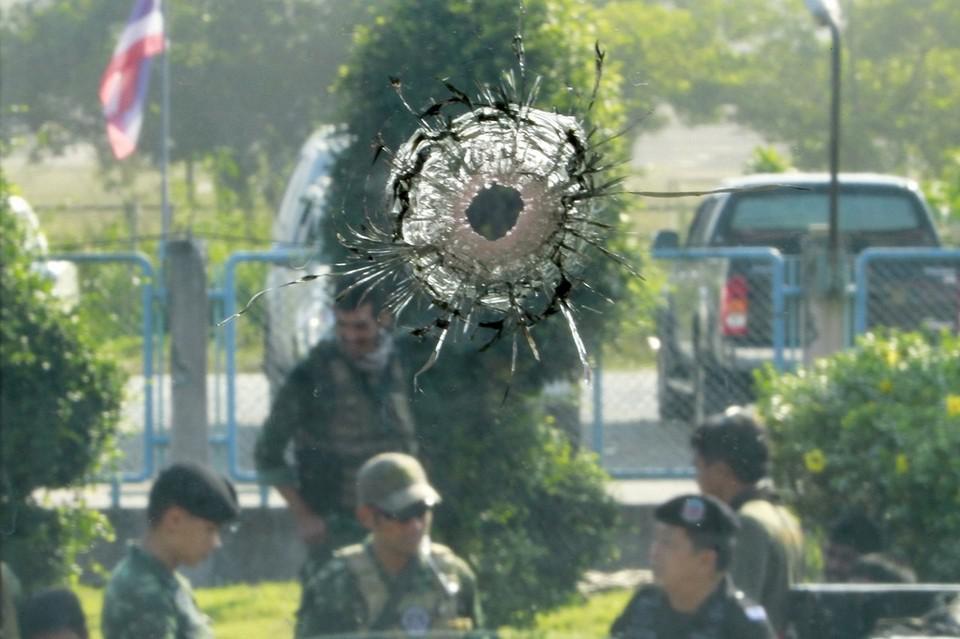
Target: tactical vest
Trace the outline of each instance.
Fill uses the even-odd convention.
[[[421,635],[428,631],[456,631],[465,632],[473,629],[473,619],[461,616],[458,604],[462,586],[456,557],[450,549],[442,545],[432,543],[428,558],[419,559],[426,564],[421,568],[433,573],[428,581],[418,581],[415,588],[403,583],[393,592],[386,583],[371,551],[364,544],[356,544],[336,551],[335,556],[344,560],[357,585],[364,602],[367,613],[358,630],[365,632],[402,631],[408,635]]]
[[[392,359],[386,372],[377,382],[372,382],[361,372],[355,370],[338,354],[316,364],[326,369],[316,376],[317,411],[309,417],[318,421],[318,428],[312,430],[308,425],[297,433],[296,455],[302,495],[314,511],[323,514],[334,512],[351,513],[356,503],[356,474],[363,462],[377,453],[395,451],[417,454],[413,417],[404,390],[409,382],[396,358]]]

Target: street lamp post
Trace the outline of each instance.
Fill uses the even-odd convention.
[[[817,23],[828,28],[831,36],[831,94],[830,117],[829,162],[830,181],[828,231],[828,245],[831,275],[831,285],[835,285],[840,279],[837,275],[841,267],[839,255],[838,210],[838,181],[840,118],[840,83],[841,61],[840,26],[841,14],[837,0],[804,0],[807,6]]]
[[[816,21],[829,29],[831,37],[831,90],[829,156],[829,170],[830,174],[828,231],[825,256],[823,250],[823,245],[813,242],[804,250],[804,263],[808,278],[807,289],[807,301],[809,312],[808,334],[812,336],[805,351],[805,361],[808,365],[816,358],[827,356],[843,348],[846,340],[845,299],[846,266],[839,239],[838,190],[840,115],[840,73],[841,69],[840,10],[836,0],[804,0],[807,6]]]

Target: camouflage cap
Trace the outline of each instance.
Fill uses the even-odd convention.
[[[681,527],[691,531],[715,534],[723,536],[731,536],[740,526],[737,515],[723,502],[713,497],[705,495],[690,494],[679,496],[664,503],[656,508],[654,514],[656,520],[669,525]]]
[[[411,505],[422,502],[430,506],[440,503],[440,494],[429,484],[425,471],[417,459],[409,455],[401,453],[381,453],[367,460],[359,470],[357,480],[357,488],[358,500],[361,505],[372,505],[388,513],[395,513]]]
[[[180,507],[195,516],[221,525],[238,517],[240,509],[235,488],[227,478],[201,465],[193,463],[176,463],[163,470],[152,486],[149,499],[148,511],[151,521],[159,517],[167,507],[175,505]]]

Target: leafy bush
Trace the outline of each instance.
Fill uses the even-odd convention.
[[[121,398],[121,378],[115,366],[103,359],[90,344],[77,316],[63,310],[50,293],[50,282],[31,269],[32,257],[22,252],[23,232],[7,206],[7,185],[0,180],[0,300],[0,425],[2,429],[2,468],[0,472],[0,524],[7,535],[1,553],[28,586],[60,580],[71,568],[79,548],[71,541],[75,532],[85,539],[96,532],[102,521],[65,509],[40,509],[33,496],[37,488],[64,488],[74,486],[99,468],[112,444]]]
[[[617,517],[616,505],[605,491],[606,475],[600,470],[593,455],[572,448],[567,437],[540,412],[535,396],[525,394],[521,380],[516,380],[507,398],[503,398],[504,367],[495,354],[479,356],[475,354],[443,354],[456,376],[436,374],[422,376],[423,392],[415,395],[413,402],[422,448],[431,475],[446,503],[436,513],[436,536],[469,559],[478,575],[487,621],[493,626],[531,623],[536,612],[567,602],[583,571],[608,559],[612,552],[611,532]]]
[[[923,581],[955,581],[960,579],[960,464],[956,463],[960,445],[960,337],[945,334],[935,339],[918,334],[893,332],[885,336],[870,334],[860,339],[856,348],[817,362],[812,371],[781,375],[769,371],[759,377],[759,409],[768,421],[775,446],[774,461],[775,477],[788,492],[806,525],[822,530],[841,510],[856,506],[882,524],[892,552],[910,560]]]
[[[784,157],[776,147],[770,146],[758,146],[753,149],[751,156],[744,167],[744,173],[782,173],[790,170],[790,162],[788,158]]]

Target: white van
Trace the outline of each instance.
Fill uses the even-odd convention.
[[[330,265],[325,258],[322,233],[322,221],[327,217],[326,201],[331,182],[330,174],[337,155],[348,146],[350,138],[336,126],[324,126],[315,131],[303,145],[295,168],[289,180],[275,218],[272,233],[273,250],[285,250],[297,252],[296,256],[285,262],[272,264],[267,275],[266,288],[276,287],[305,275],[331,272]],[[265,335],[264,371],[269,380],[272,392],[276,390],[296,364],[306,356],[312,346],[332,333],[333,319],[331,302],[333,287],[325,277],[312,282],[272,291],[266,297],[267,317]]]
[[[73,308],[79,302],[79,284],[76,264],[70,261],[39,259],[32,264],[33,270],[52,282],[52,292],[55,298],[61,300],[65,309]],[[9,209],[20,221],[25,231],[25,252],[41,258],[49,253],[47,240],[40,227],[39,220],[28,201],[21,196],[10,195],[7,200]]]

